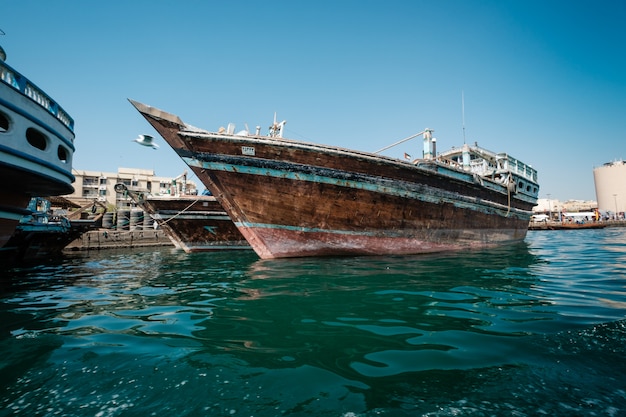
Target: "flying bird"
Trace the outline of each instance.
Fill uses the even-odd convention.
[[[143,134],[138,136],[138,138],[134,139],[134,141],[143,146],[151,147],[156,150],[159,146],[155,143],[153,141],[153,137],[149,135],[145,135]]]

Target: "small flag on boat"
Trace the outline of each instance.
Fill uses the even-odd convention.
[[[407,160],[411,160],[411,155],[409,155],[409,154],[405,152],[404,154],[404,158]]]

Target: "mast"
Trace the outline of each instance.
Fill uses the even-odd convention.
[[[463,139],[463,143],[466,144],[465,126],[464,109],[464,92],[462,89],[462,121]]]

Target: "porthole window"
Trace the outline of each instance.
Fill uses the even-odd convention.
[[[531,188],[529,184],[526,188],[526,191],[529,192],[530,192]]]
[[[10,121],[7,115],[1,112],[0,113],[0,133],[3,133],[8,131],[9,129]]]
[[[523,189],[524,184],[523,183],[522,181],[519,181],[518,186],[519,189]]]
[[[65,163],[69,162],[68,161],[68,157],[69,153],[65,147],[59,145],[57,152],[58,159],[62,162]]]
[[[28,128],[26,132],[26,137],[29,144],[34,147],[41,150],[46,150],[47,146],[47,140],[46,136],[37,130],[32,128]]]

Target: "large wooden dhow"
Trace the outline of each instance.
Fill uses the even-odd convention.
[[[424,157],[414,161],[401,160],[371,153],[282,139],[282,123],[271,125],[269,136],[246,132],[235,133],[233,128],[210,132],[187,125],[177,116],[130,99],[136,108],[190,167],[204,184],[218,199],[260,258],[338,255],[412,254],[500,245],[522,241],[526,236],[532,208],[536,203],[539,188],[535,169],[507,155],[465,145],[437,155],[431,129],[424,131]]]
[[[182,249],[186,252],[195,252],[244,249],[250,250],[250,246],[221,206],[213,196],[172,193],[168,195],[154,195],[149,192],[130,188],[119,182],[115,187],[116,192],[126,194],[142,209],[149,214],[166,234],[175,247]]]

